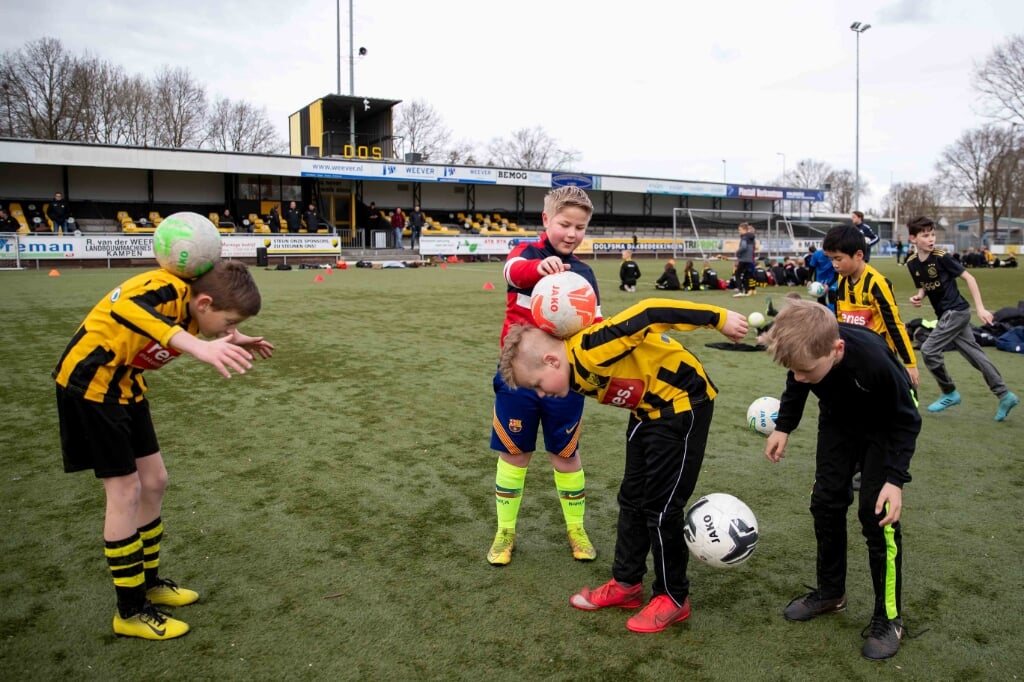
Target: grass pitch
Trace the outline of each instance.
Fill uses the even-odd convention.
[[[997,404],[978,374],[955,353],[947,361],[965,402],[941,415],[926,414],[904,499],[904,618],[911,633],[928,630],[884,664],[860,659],[861,631],[872,615],[867,559],[854,512],[850,514],[849,609],[802,625],[784,621],[781,608],[814,580],[814,541],[807,504],[813,475],[814,405],[790,440],[787,459],[774,466],[763,457],[763,438],[745,428],[745,409],[756,396],[781,394],[785,374],[762,353],[725,352],[704,347],[724,338],[706,330],[677,336],[702,359],[721,391],[697,495],[723,490],[748,502],[760,521],[761,540],[750,562],[726,572],[691,561],[693,617],[654,636],[627,632],[625,611],[579,612],[567,600],[580,586],[602,584],[610,575],[626,413],[588,402],[581,450],[588,486],[587,527],[600,555],[594,563],[572,562],[547,459],[539,455],[530,466],[512,565],[495,569],[483,558],[495,529],[493,485],[496,456],[488,449],[494,371],[504,300],[500,262],[404,270],[338,270],[314,283],[315,271],[254,271],[264,295],[264,311],[242,327],[277,344],[276,357],[228,381],[187,356],[149,375],[152,410],[171,479],[164,505],[163,574],[201,592],[200,603],[173,611],[194,628],[186,637],[165,643],[118,639],[112,634],[113,592],[102,555],[103,488],[89,473],[62,473],[50,370],[90,305],[134,271],[65,269],[57,279],[45,271],[1,272],[0,342],[5,420],[0,435],[0,667],[4,679],[378,680],[395,679],[633,680],[1018,679],[1024,670],[1024,566],[1020,500],[1024,487],[1024,406],[999,425],[992,420]],[[645,296],[685,294],[652,289],[664,261],[640,260],[644,274],[637,294],[617,291],[617,259],[594,260],[608,315]],[[990,310],[1016,304],[1024,289],[1024,270],[974,271]],[[769,288],[750,298],[732,299],[726,291],[685,295],[749,313],[795,289]],[[1024,395],[1024,356],[988,349],[1012,390]],[[890,260],[875,258],[875,264],[894,281],[899,302],[912,294],[909,275]],[[921,410],[939,394],[933,379],[922,369]],[[902,304],[903,320],[932,313]]]

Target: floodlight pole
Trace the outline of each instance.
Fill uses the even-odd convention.
[[[782,152],[777,152],[777,156],[778,155],[782,157],[782,173],[781,182],[785,187],[786,179],[786,154]],[[781,203],[782,211],[784,215],[786,214],[785,205],[785,199],[784,197]]]
[[[853,203],[852,211],[859,209],[860,180],[859,171],[859,164],[860,98],[859,75],[859,45],[860,35],[870,28],[870,24],[863,24],[859,21],[853,23],[849,28],[856,33],[856,119],[855,142],[855,181]]]
[[[350,91],[350,97],[354,98],[354,41],[353,0],[349,0],[349,69]],[[355,105],[353,100],[350,104],[350,148],[352,155],[356,156],[355,125]]]
[[[726,159],[722,159],[723,169],[723,183],[727,183],[727,171],[726,173],[727,164]]]

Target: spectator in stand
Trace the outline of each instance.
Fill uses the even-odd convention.
[[[701,278],[694,266],[692,260],[688,260],[684,270],[681,282],[681,285],[684,290],[691,291],[699,291],[701,288]]]
[[[228,227],[233,228],[236,226],[234,218],[231,214],[230,209],[225,208],[223,212],[219,219],[219,227]]]
[[[663,274],[656,280],[655,288],[661,290],[677,290],[681,289],[680,281],[675,266],[674,259],[669,259],[665,264]]]
[[[851,214],[852,222],[861,232],[864,236],[866,245],[864,251],[864,262],[867,263],[870,259],[870,251],[872,246],[876,244],[880,240],[879,236],[875,233],[869,225],[863,221],[864,215],[862,211],[853,211]]]
[[[402,240],[404,227],[406,222],[406,216],[400,207],[395,209],[395,210],[391,217],[390,222],[394,232],[395,238],[395,248],[400,249],[404,248]]]
[[[316,234],[320,228],[321,225],[319,217],[316,210],[315,204],[310,202],[304,214],[304,219],[307,232],[312,234]]]
[[[281,230],[281,219],[278,208],[276,205],[272,207],[268,216],[267,223],[268,227],[272,233],[279,233]]]
[[[295,201],[290,201],[289,205],[285,212],[284,216],[290,233],[297,233],[301,227],[301,214]]]
[[[6,210],[0,208],[0,232],[16,232],[20,229],[20,225],[17,220],[10,216]]]
[[[64,200],[61,192],[56,192],[53,201],[47,206],[46,215],[52,223],[52,231],[63,234],[67,232],[67,222],[69,211],[68,205]]]
[[[368,208],[367,229],[373,231],[371,230],[381,229],[379,221],[380,219],[380,213],[374,201],[371,201]]]
[[[425,220],[418,203],[409,215],[409,225],[411,233],[411,248],[415,249],[419,243],[420,237]]]

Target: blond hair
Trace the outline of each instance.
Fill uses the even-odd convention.
[[[544,199],[544,213],[550,217],[569,207],[576,207],[585,211],[589,218],[593,213],[593,204],[588,194],[581,188],[574,186],[566,186],[553,189],[547,193]]]
[[[499,362],[499,370],[503,380],[512,390],[519,387],[515,374],[517,369],[527,369],[542,366],[544,353],[558,345],[561,341],[536,327],[520,324],[514,324],[509,329],[504,339]]]
[[[805,300],[793,300],[788,302],[778,314],[767,336],[767,351],[777,364],[789,368],[808,365],[827,355],[833,350],[835,341],[839,339],[838,323],[834,313],[826,307],[816,302]]]

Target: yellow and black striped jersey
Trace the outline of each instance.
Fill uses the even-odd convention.
[[[891,282],[873,267],[866,264],[858,282],[852,282],[849,277],[840,276],[836,294],[836,311],[838,321],[868,328],[881,335],[903,363],[905,367],[912,368],[916,367],[916,357],[893,295]]]
[[[70,341],[53,372],[53,377],[58,384],[88,400],[97,402],[129,404],[143,399],[147,387],[142,374],[145,369],[158,369],[181,353],[167,346],[171,337],[182,329],[195,336],[199,333],[198,323],[189,315],[188,304],[191,298],[191,290],[188,283],[161,269],[147,272],[128,279],[98,302],[88,314]]]
[[[573,391],[596,399],[601,403],[630,409],[641,420],[648,421],[690,410],[693,405],[713,399],[718,393],[698,359],[666,332],[670,330],[686,331],[701,327],[721,329],[725,324],[727,311],[719,307],[672,299],[647,299],[565,340],[571,369],[570,386]]]

